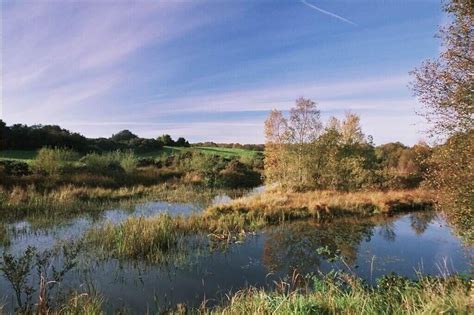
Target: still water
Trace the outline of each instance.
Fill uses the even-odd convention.
[[[197,307],[205,298],[209,305],[215,304],[227,294],[249,286],[271,287],[274,281],[290,275],[296,270],[302,274],[326,272],[336,268],[357,274],[371,284],[378,277],[393,272],[415,279],[418,273],[437,275],[457,272],[472,273],[473,248],[465,245],[454,235],[452,230],[442,217],[434,212],[421,212],[391,217],[378,217],[367,219],[340,219],[325,223],[307,221],[290,223],[268,228],[238,244],[234,244],[225,249],[211,250],[196,250],[178,262],[166,265],[160,265],[141,262],[125,262],[112,259],[102,259],[89,252],[81,253],[81,263],[67,275],[61,286],[61,291],[94,289],[104,297],[106,309],[111,312],[120,309],[126,309],[134,313],[158,310],[179,303]],[[137,206],[131,210],[116,209],[105,212],[98,217],[83,216],[53,226],[38,228],[25,221],[6,224],[10,235],[10,246],[0,246],[0,252],[22,253],[28,246],[34,246],[40,251],[50,248],[59,241],[81,238],[88,229],[106,222],[118,223],[130,216],[150,216],[163,212],[186,215],[201,210],[202,206],[194,204],[151,202]],[[0,303],[6,304],[6,310],[11,311],[15,306],[12,289],[4,278],[0,276]],[[218,196],[213,202],[218,203],[227,201],[226,196]],[[334,252],[343,259],[334,260]]]

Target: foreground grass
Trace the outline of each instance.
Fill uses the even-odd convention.
[[[57,315],[62,314],[66,315],[78,314],[91,315],[106,314],[103,310],[103,306],[104,300],[99,295],[95,294],[82,293],[74,292],[67,297],[66,301],[54,307],[48,308],[41,308],[36,306],[31,308],[27,311],[23,312],[15,312],[21,314],[42,314]],[[0,304],[0,315],[7,314],[4,310],[4,306]]]
[[[394,275],[390,275],[380,278],[375,287],[367,286],[361,279],[347,274],[333,272],[321,277],[308,276],[304,277],[297,275],[289,280],[276,283],[274,290],[266,290],[255,288],[247,288],[234,294],[230,294],[216,306],[212,307],[206,306],[206,301],[198,308],[188,308],[183,304],[179,304],[174,308],[160,311],[159,314],[472,314],[474,307],[472,299],[473,289],[469,281],[459,276],[439,277],[421,277],[415,281]],[[61,305],[49,310],[44,314],[106,314],[103,307],[105,301],[95,294],[74,294]],[[117,314],[122,314],[127,312],[118,311]],[[0,315],[2,310],[0,305]]]
[[[447,278],[438,278],[422,277],[417,282],[393,275],[379,279],[378,285],[374,288],[366,286],[360,279],[346,275],[336,275],[332,274],[321,279],[311,278],[310,287],[300,290],[291,290],[292,283],[282,283],[279,290],[269,292],[254,288],[241,291],[230,297],[227,305],[218,307],[207,312],[218,314],[447,314],[470,314],[474,310],[471,298],[472,291],[469,282],[456,276]]]

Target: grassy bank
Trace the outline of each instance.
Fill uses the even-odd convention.
[[[332,274],[321,279],[313,278],[309,280],[309,287],[293,290],[291,289],[300,279],[296,278],[293,282],[282,282],[277,290],[270,292],[253,288],[241,291],[230,297],[227,305],[210,310],[206,313],[225,314],[436,314],[468,314],[473,311],[474,306],[471,297],[472,291],[469,282],[458,277],[440,278],[434,278],[424,277],[417,281],[413,281],[393,275],[379,279],[378,285],[373,288],[366,286],[360,279],[346,275],[337,275]]]
[[[256,288],[250,288],[242,290],[234,294],[229,294],[226,299],[221,301],[214,307],[207,306],[205,300],[200,308],[187,308],[185,304],[178,304],[175,308],[161,310],[155,314],[471,314],[474,309],[472,298],[473,291],[472,286],[467,280],[459,276],[451,276],[446,278],[422,277],[416,281],[393,275],[386,276],[378,280],[378,284],[374,287],[370,287],[357,277],[333,272],[325,276],[319,277],[310,276],[304,277],[296,275],[290,280],[276,283],[275,289],[270,291]],[[104,301],[98,294],[76,293],[65,300],[62,304],[44,311],[48,314],[105,314]],[[120,310],[116,314],[126,314],[127,310]],[[3,314],[1,304],[0,314]]]
[[[350,193],[329,191],[287,192],[274,189],[260,194],[237,199],[228,204],[216,206],[206,210],[208,214],[215,216],[237,213],[251,217],[262,217],[269,222],[277,222],[288,219],[321,218],[350,215],[363,216],[369,216],[375,214],[390,214],[407,211],[422,210],[429,208],[434,204],[433,194],[425,190],[381,191],[348,192]]]

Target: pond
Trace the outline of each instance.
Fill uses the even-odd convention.
[[[198,307],[205,298],[210,306],[216,303],[227,294],[249,286],[272,287],[274,281],[290,276],[296,270],[301,274],[327,272],[333,269],[341,269],[356,274],[372,284],[378,277],[393,272],[415,279],[418,273],[435,275],[458,272],[471,273],[474,252],[472,248],[462,244],[442,217],[434,212],[419,212],[390,217],[383,216],[366,219],[340,219],[324,223],[310,221],[294,222],[267,228],[255,235],[249,237],[243,242],[218,250],[197,250],[176,264],[159,265],[142,262],[125,262],[112,259],[101,259],[88,252],[81,253],[81,263],[73,270],[67,274],[61,289],[65,292],[70,289],[93,288],[104,297],[106,310],[110,312],[120,309],[126,309],[134,313],[158,310],[180,303]],[[150,216],[162,212],[185,215],[202,209],[200,205],[180,203],[152,202],[136,206],[132,211],[117,209],[107,211],[98,217],[83,216],[49,227],[37,228],[27,222],[21,221],[5,225],[10,234],[10,246],[0,246],[0,252],[22,253],[28,246],[35,246],[39,251],[51,248],[59,240],[78,239],[90,228],[110,221],[117,223],[130,216]],[[0,277],[0,303],[6,304],[6,312],[15,308],[13,292],[5,278]],[[224,202],[225,196],[220,196],[213,202]]]

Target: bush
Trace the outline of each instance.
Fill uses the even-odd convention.
[[[31,172],[27,163],[19,161],[9,160],[3,160],[1,161],[0,162],[0,167],[5,175],[21,176],[25,176],[31,174]]]
[[[132,173],[137,170],[136,169],[138,164],[138,160],[134,153],[131,151],[123,152],[117,151],[113,153],[118,161],[119,161],[120,165],[124,170],[128,174]]]
[[[118,172],[122,173],[123,171],[122,167],[121,167],[119,162],[114,159],[111,153],[104,154],[92,153],[83,157],[81,160],[86,166],[88,170],[94,173],[103,174]]]
[[[57,175],[63,172],[68,168],[72,167],[72,163],[78,159],[78,154],[70,149],[60,148],[42,148],[38,153],[33,163],[33,168],[36,172],[45,174],[50,175]]]
[[[219,181],[220,185],[226,187],[230,188],[245,187],[253,187],[257,186],[262,183],[261,177],[260,173],[253,170],[247,165],[242,163],[237,160],[233,160],[228,164],[224,170],[220,171],[219,176]]]
[[[81,159],[81,162],[85,163],[87,168],[93,172],[102,174],[107,173],[121,172],[132,173],[135,171],[138,165],[138,159],[132,151],[123,152],[119,151],[115,151],[110,153],[102,154],[92,153],[85,156]]]

